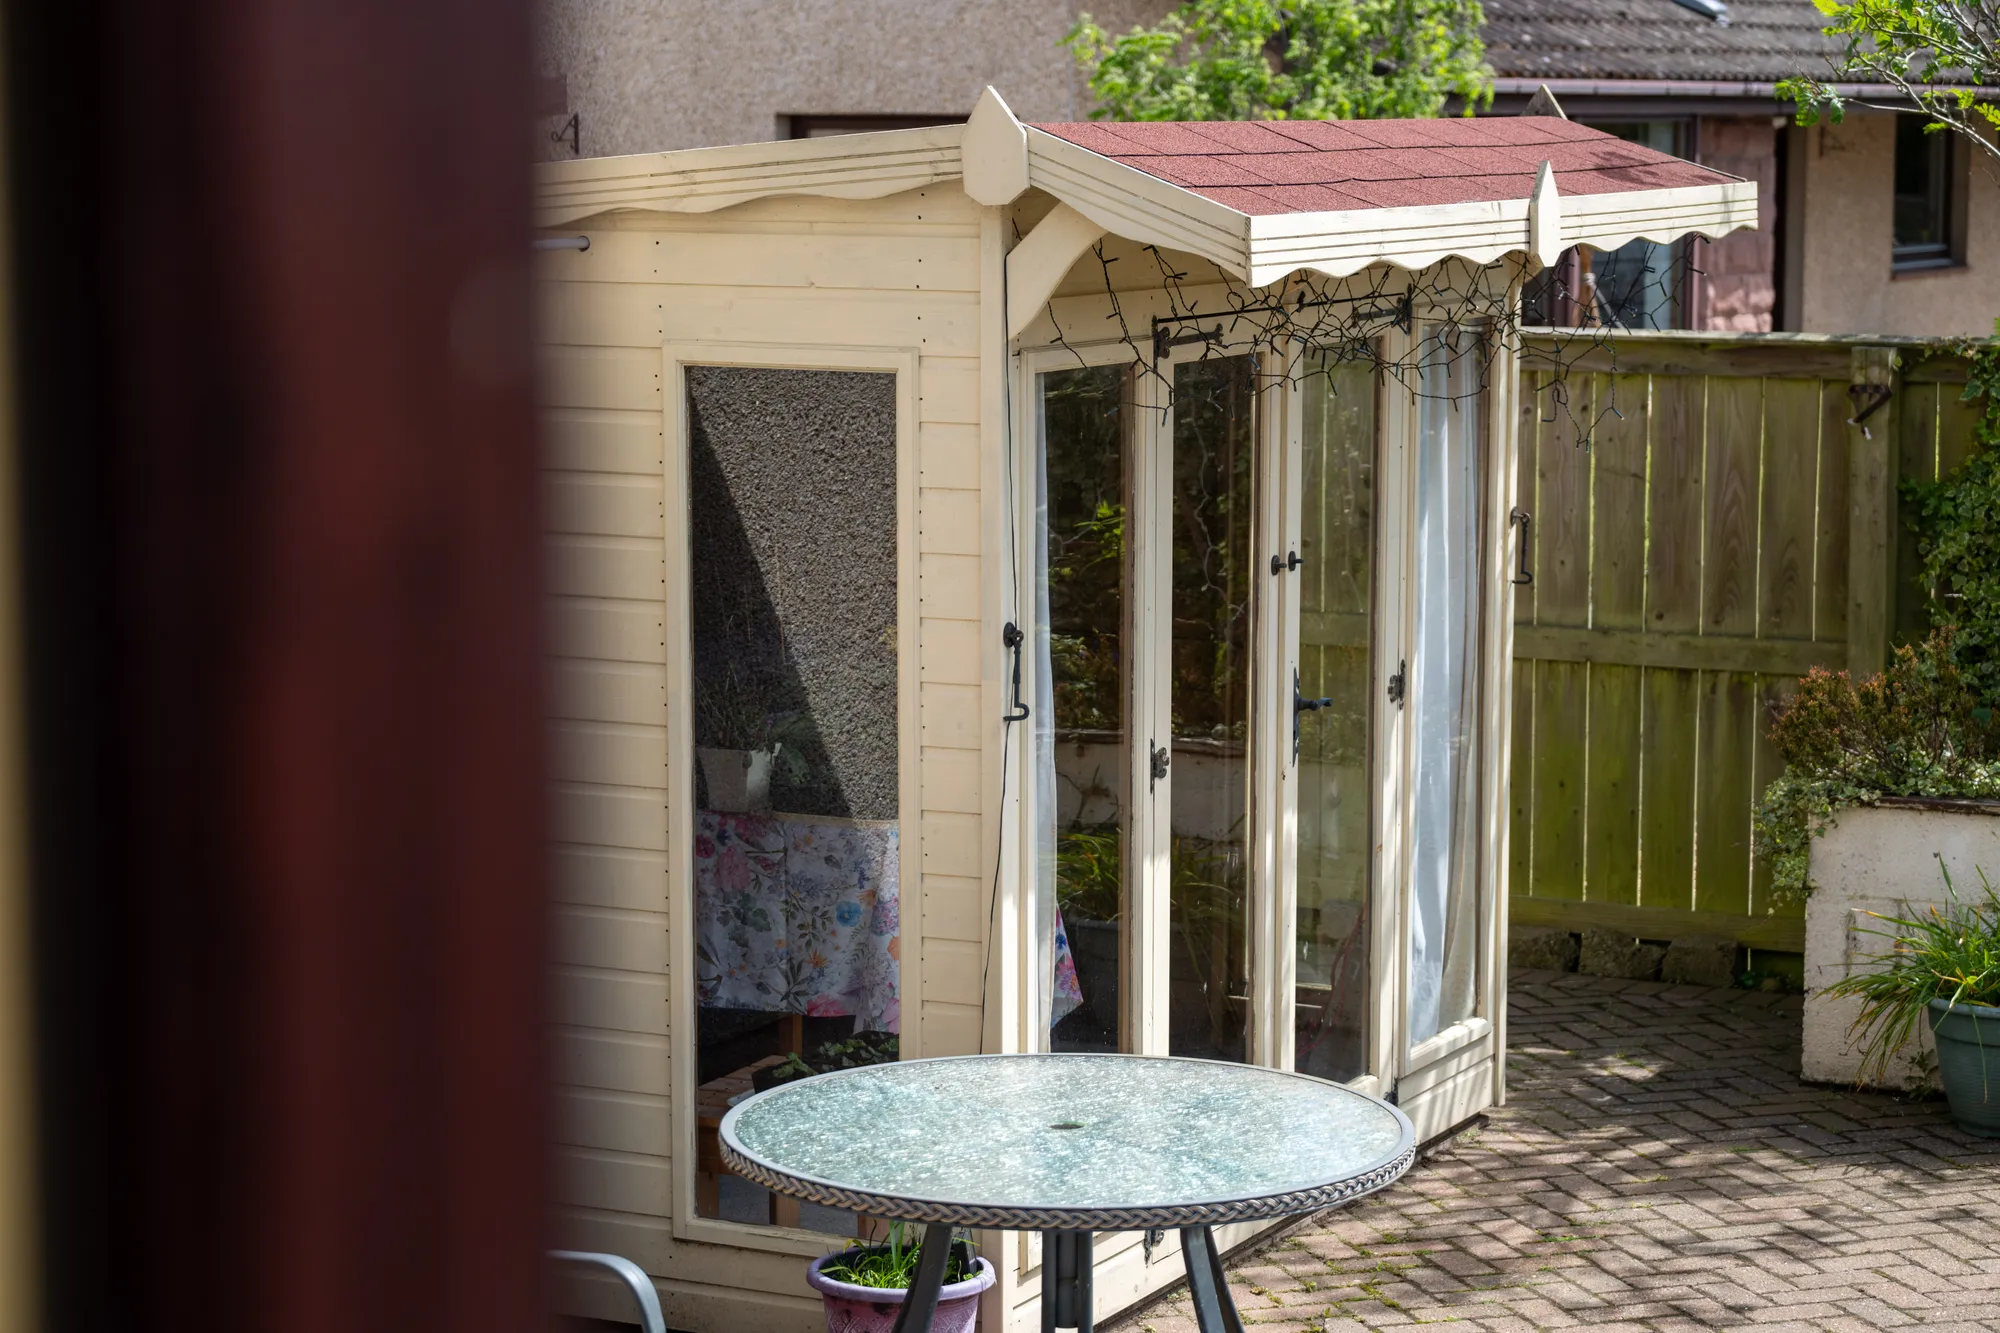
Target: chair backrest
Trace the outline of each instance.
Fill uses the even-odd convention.
[[[632,1261],[610,1253],[557,1250],[550,1252],[550,1257],[559,1261],[593,1265],[607,1269],[627,1285],[639,1307],[643,1333],[667,1333],[663,1314],[655,1287],[647,1274]]]

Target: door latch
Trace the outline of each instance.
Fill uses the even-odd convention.
[[[1520,537],[1517,561],[1517,572],[1509,581],[1518,586],[1532,585],[1535,577],[1529,567],[1529,553],[1531,513],[1516,506],[1510,513],[1508,525],[1520,527]]]
[[[1300,672],[1294,667],[1293,764],[1297,764],[1301,746],[1301,715],[1306,712],[1330,707],[1334,701],[1329,697],[1306,699],[1302,694]]]
[[[1296,551],[1291,551],[1286,556],[1272,555],[1270,564],[1272,575],[1276,576],[1292,570],[1296,570],[1303,564],[1303,560]]]
[[[1158,781],[1167,776],[1170,762],[1170,750],[1149,742],[1150,755],[1149,768],[1150,775],[1149,784],[1149,791],[1155,787]]]
[[[1398,669],[1389,679],[1387,686],[1387,697],[1399,710],[1405,706],[1406,692],[1407,662],[1399,661]]]

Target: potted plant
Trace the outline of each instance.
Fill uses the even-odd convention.
[[[808,775],[799,739],[804,726],[800,714],[771,711],[733,660],[698,680],[696,690],[697,735],[708,744],[697,745],[697,755],[707,790],[706,808],[730,814],[770,809],[770,784],[775,765],[795,787]]]
[[[914,1278],[922,1249],[921,1242],[910,1238],[903,1222],[892,1223],[885,1241],[873,1244],[854,1243],[848,1249],[817,1258],[809,1268],[808,1283],[822,1295],[829,1333],[891,1333]],[[976,1319],[979,1295],[994,1284],[996,1276],[991,1263],[975,1255],[969,1240],[954,1239],[932,1328],[935,1333],[971,1333]]]
[[[1863,1037],[1864,1072],[1879,1074],[1893,1055],[1911,1041],[1919,1019],[1934,1033],[1938,1071],[1955,1121],[1965,1133],[2000,1139],[2000,895],[1981,869],[1984,902],[1962,903],[1941,858],[1950,904],[1904,918],[1871,913],[1892,928],[1878,932],[1892,939],[1892,948],[1870,960],[1880,966],[1845,977],[1830,988],[1830,995],[1856,997],[1863,1003],[1854,1031]]]
[[[899,1056],[899,1039],[896,1033],[870,1030],[857,1033],[842,1041],[825,1043],[814,1049],[809,1056],[796,1053],[788,1054],[782,1063],[757,1070],[752,1076],[754,1091],[761,1092],[783,1084],[835,1070],[895,1062]]]

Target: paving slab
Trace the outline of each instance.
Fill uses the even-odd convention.
[[[1516,973],[1510,987],[1509,1099],[1479,1126],[1438,1147],[1399,1184],[1350,1208],[1331,1211],[1229,1263],[1231,1284],[1251,1328],[1326,1333],[1445,1324],[1464,1333],[1584,1329],[1594,1333],[1685,1333],[1712,1329],[1846,1333],[2000,1328],[2000,1141],[1974,1139],[1953,1128],[1941,1102],[1808,1084],[1799,1079],[1799,997],[1544,972]],[[1185,1292],[1174,1292],[1103,1327],[1109,1333],[1194,1333]]]

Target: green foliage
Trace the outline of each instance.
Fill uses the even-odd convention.
[[[1977,92],[1976,87],[2000,84],[2000,4],[1986,0],[1814,0],[1817,6],[1831,21],[1823,31],[1844,44],[1831,76],[1834,80],[1891,87],[1932,118],[1933,129],[1959,132],[1988,153],[2000,156],[1991,132],[2000,125],[2000,106]],[[1800,123],[1811,125],[1823,116],[1837,122],[1843,118],[1846,100],[1820,78],[1801,76],[1781,81],[1777,93],[1798,103]]]
[[[773,751],[773,767],[795,786],[803,784],[810,772],[805,757],[807,746],[817,741],[817,730],[800,711],[773,711],[758,683],[733,660],[717,671],[698,676],[695,683],[695,714],[700,743],[726,749]]]
[[[1097,103],[1093,118],[1161,121],[1390,118],[1435,116],[1453,94],[1463,99],[1467,113],[1492,101],[1492,78],[1480,36],[1485,17],[1478,0],[1187,0],[1157,25],[1113,37],[1085,13],[1065,41],[1084,70]]]
[[[1902,495],[1913,511],[1923,563],[1922,573],[1933,623],[1956,625],[1955,657],[1982,705],[2000,704],[2000,347],[1988,344],[1969,350],[1965,402],[1983,402],[1985,408],[1973,427],[1973,448],[1965,463],[1950,475],[1930,484],[1904,482]]]
[[[820,1271],[825,1277],[858,1286],[886,1290],[907,1290],[913,1282],[922,1251],[922,1240],[908,1238],[913,1229],[900,1222],[891,1223],[887,1241],[880,1244],[864,1244],[858,1241],[838,1257],[824,1264]],[[954,1241],[948,1261],[944,1280],[947,1285],[967,1280],[978,1271],[970,1246],[962,1241]]]
[[[1960,898],[1947,868],[1939,862],[1952,903],[1949,909],[1933,906],[1925,915],[1906,918],[1869,913],[1893,929],[1872,932],[1891,940],[1891,948],[1873,957],[1878,969],[1853,973],[1827,989],[1829,997],[1859,997],[1864,1005],[1851,1031],[1862,1038],[1862,1079],[1880,1079],[1890,1058],[1908,1043],[1934,999],[1953,1004],[2000,1005],[2000,895],[1980,868],[1984,901],[1967,905]]]
[[[1882,796],[2000,798],[2000,728],[1954,660],[1955,631],[1946,625],[1920,645],[1899,648],[1888,670],[1854,685],[1847,674],[1816,668],[1802,679],[1797,692],[1779,711],[1769,734],[1787,768],[1765,791],[1754,818],[1758,848],[1770,858],[1779,900],[1799,897],[1808,890],[1808,847],[1839,809],[1869,803]]]

